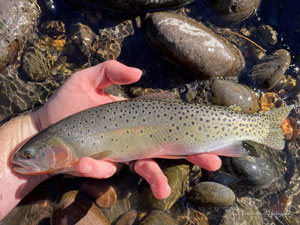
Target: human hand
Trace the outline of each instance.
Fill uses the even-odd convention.
[[[62,119],[70,115],[91,107],[124,99],[105,93],[103,89],[113,84],[128,84],[133,83],[139,80],[142,73],[139,69],[128,67],[114,60],[111,60],[87,69],[77,72],[70,77],[49,100],[46,104],[37,111],[34,116],[40,130],[44,129]],[[158,165],[153,159],[137,160],[134,166],[134,170],[148,182],[155,197],[159,199],[163,199],[169,196],[170,190],[167,179]],[[76,174],[84,177],[103,178],[111,177],[117,170],[120,164],[103,160],[98,160],[88,157],[84,157],[77,162],[76,167]],[[219,157],[213,154],[203,153],[189,156],[185,159],[210,171],[217,170],[221,165],[221,161]]]

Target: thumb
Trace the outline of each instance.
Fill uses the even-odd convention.
[[[92,81],[95,89],[100,90],[98,89],[103,89],[113,84],[128,84],[133,83],[139,80],[142,74],[141,70],[133,67],[129,67],[115,60],[109,60],[90,68],[86,69],[86,76],[91,76],[90,78]]]

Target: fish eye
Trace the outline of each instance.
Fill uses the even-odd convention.
[[[24,159],[32,159],[35,155],[35,151],[31,149],[27,149],[29,150],[24,150],[23,155]]]

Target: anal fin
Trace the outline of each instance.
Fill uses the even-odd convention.
[[[212,153],[222,156],[235,157],[243,157],[248,155],[248,153],[242,145],[241,142],[240,142],[233,144],[229,145],[216,149],[212,151],[209,152]]]

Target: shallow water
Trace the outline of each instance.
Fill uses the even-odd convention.
[[[174,89],[181,93],[185,93],[190,87],[197,90],[198,96],[203,97],[205,82],[196,81],[182,69],[175,66],[148,45],[142,28],[139,28],[139,21],[143,21],[145,14],[117,13],[80,1],[55,1],[39,0],[42,10],[39,28],[48,21],[54,20],[63,21],[66,31],[60,39],[64,39],[73,24],[79,22],[88,26],[96,33],[101,29],[107,29],[115,26],[126,20],[132,20],[133,33],[120,32],[115,38],[116,43],[110,43],[109,54],[104,54],[104,59],[115,58],[127,65],[141,68],[144,72],[141,80],[130,87],[125,87],[125,91],[129,96],[133,94],[130,88],[138,87],[170,90]],[[298,224],[300,216],[300,195],[299,188],[300,178],[299,173],[300,165],[299,144],[299,138],[293,143],[289,143],[287,148],[281,153],[266,152],[264,156],[274,164],[279,178],[272,187],[261,187],[250,182],[239,182],[236,192],[238,199],[231,209],[209,208],[192,206],[188,203],[183,207],[198,209],[206,215],[210,224],[242,224]],[[267,50],[268,55],[282,48],[287,49],[291,55],[291,65],[286,73],[296,79],[298,86],[300,61],[299,59],[300,51],[299,33],[300,15],[296,15],[293,11],[296,8],[300,10],[300,2],[275,0],[271,2],[264,0],[255,15],[240,24],[233,27],[232,31],[239,31],[245,26],[249,31],[262,24],[270,24],[277,33],[278,44],[272,46],[264,44],[258,35],[254,35],[249,38],[261,45]],[[102,61],[94,58],[90,53],[85,56],[67,55],[67,60],[54,64],[57,68],[56,77],[58,81],[55,85],[63,83],[66,78],[75,71],[95,64]],[[116,215],[108,211],[116,211],[120,214],[131,209],[138,209],[139,205],[137,198],[133,193],[141,193],[145,184],[139,187],[140,181],[138,177],[126,173],[125,177],[130,177],[138,187],[122,192],[121,196],[122,202],[110,209],[105,209],[104,214],[110,218],[116,219]],[[196,19],[213,28],[215,26],[210,22],[213,17],[211,9],[206,7],[208,1],[195,1],[194,3],[187,5],[184,13]],[[235,37],[235,41],[243,51],[246,61],[246,67],[238,79],[240,83],[244,83],[252,86],[260,96],[263,92],[256,88],[250,78],[248,71],[255,62],[249,43]],[[74,189],[73,181],[78,189],[85,179],[72,179],[59,177],[54,183],[49,182],[51,187],[56,188],[59,182],[63,188],[48,195],[53,199],[55,194]],[[285,93],[277,93],[288,105],[297,102],[296,95],[300,94],[298,89]],[[225,172],[231,172],[232,163],[229,158],[223,160]],[[52,211],[47,208],[43,221],[49,225]],[[50,57],[61,57],[62,51],[60,50],[49,52]],[[23,213],[27,215],[38,214],[38,209],[31,209]],[[296,109],[292,116],[299,120],[300,114]],[[122,181],[123,189],[129,189],[127,183]],[[206,180],[209,175],[204,171],[204,175],[201,179]],[[26,200],[21,205],[28,205],[33,204]],[[18,213],[22,214],[15,209],[11,216]],[[186,201],[184,196],[178,204]],[[40,30],[40,37],[46,34]],[[38,218],[33,222],[38,222],[42,218]],[[50,188],[46,188],[50,192],[54,190]],[[113,184],[120,182],[112,180]],[[118,47],[121,51],[118,56]],[[225,218],[230,218],[227,222]]]

